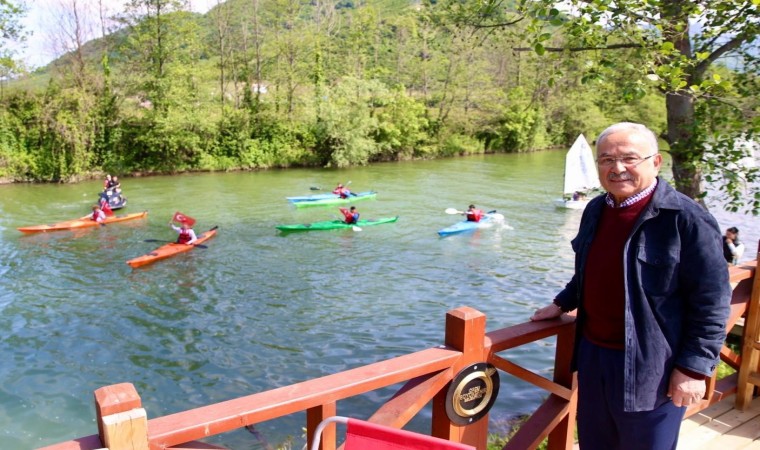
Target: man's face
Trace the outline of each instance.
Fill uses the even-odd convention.
[[[608,135],[597,148],[597,160],[602,162],[606,158],[628,158],[634,160],[636,164],[627,164],[623,161],[617,160],[610,164],[598,163],[601,183],[605,190],[611,194],[617,204],[651,186],[658,173],[663,159],[660,154],[650,157],[655,151],[647,144],[647,140],[634,131],[630,130],[625,130]],[[651,158],[642,160],[647,157]]]

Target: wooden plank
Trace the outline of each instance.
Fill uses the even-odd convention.
[[[107,448],[114,449],[148,450],[147,427],[147,414],[144,408],[137,408],[125,412],[104,416],[102,421],[104,436],[104,441]]]
[[[95,450],[102,449],[103,446],[98,435],[92,435],[55,444],[38,449],[39,450]]]
[[[683,421],[681,427],[680,435],[685,435],[703,425],[713,420],[732,409],[733,409],[734,396],[732,395],[725,400],[714,404],[707,408],[691,416]]]
[[[230,450],[226,447],[223,447],[199,441],[193,441],[178,446],[172,447],[166,450]]]
[[[513,450],[534,449],[547,437],[552,429],[558,425],[567,414],[571,403],[554,395],[550,395],[547,399],[528,419],[520,428],[517,432],[507,443],[502,450]],[[573,444],[569,441],[568,446]]]
[[[706,443],[700,450],[716,450],[739,449],[750,445],[755,440],[760,438],[760,416],[759,416],[733,429],[728,433],[723,435],[719,438]]]
[[[518,365],[506,359],[495,355],[491,357],[491,361],[494,366],[514,376],[562,398],[570,401],[573,391],[552,381]]]
[[[409,381],[387,402],[378,409],[367,421],[396,428],[402,428],[426,405],[453,379],[454,375],[452,369],[436,374],[432,374],[417,378]]]
[[[687,434],[681,433],[677,449],[680,450],[692,450],[700,448],[708,442],[730,432],[744,423],[754,419],[760,415],[760,402],[754,402],[748,410],[743,411],[732,409],[721,414],[694,430],[688,430]]]
[[[760,340],[760,270],[756,270],[754,275],[752,291],[750,296],[745,325],[742,350],[742,360],[739,372],[738,388],[736,402],[736,407],[740,409],[744,409],[750,404],[754,390],[753,375],[756,375],[760,364],[760,350],[755,349],[753,345],[755,341]]]

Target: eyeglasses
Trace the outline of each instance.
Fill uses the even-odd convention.
[[[647,160],[658,154],[659,153],[655,153],[646,157],[632,156],[627,156],[618,158],[608,157],[602,157],[597,159],[596,161],[599,166],[608,167],[615,165],[618,162],[622,163],[624,167],[630,168],[635,167]]]

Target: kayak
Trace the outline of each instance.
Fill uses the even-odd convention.
[[[357,227],[362,227],[396,222],[398,220],[398,216],[386,218],[365,220],[360,220],[355,224],[348,224],[340,220],[324,221],[305,224],[280,225],[275,227],[281,231],[301,231],[324,230],[343,229]]]
[[[328,194],[320,194],[321,198],[317,198],[309,200],[290,201],[297,208],[317,206],[347,204],[360,200],[376,198],[377,193],[374,191],[367,191],[365,192],[361,192],[344,199],[334,194],[329,194],[330,197],[323,197]]]
[[[494,212],[489,212],[484,215],[479,222],[467,221],[462,221],[438,231],[438,234],[442,237],[465,232],[472,231],[476,229],[489,227],[497,223],[504,221],[504,215]]]
[[[339,198],[338,194],[326,193],[324,194],[316,194],[307,196],[303,196],[287,197],[286,198],[289,202],[293,203],[305,201],[310,201]]]
[[[92,220],[89,215],[85,217],[56,223],[48,225],[48,224],[16,228],[21,232],[28,233],[46,232],[77,229],[100,226],[103,225]],[[147,216],[147,211],[123,215],[106,217],[103,224],[108,224],[130,220],[143,218]]]
[[[154,262],[168,258],[181,253],[187,252],[194,249],[196,244],[201,244],[214,236],[217,231],[217,227],[215,226],[207,231],[198,235],[195,243],[191,245],[184,244],[180,244],[172,242],[162,246],[145,255],[126,261],[127,264],[134,268],[145,266]]]

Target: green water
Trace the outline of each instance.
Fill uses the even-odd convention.
[[[581,213],[555,209],[552,203],[561,187],[564,151],[406,163],[392,163],[340,171],[300,170],[139,178],[124,177],[122,184],[130,203],[122,212],[149,211],[147,219],[73,232],[22,235],[16,227],[76,218],[87,213],[102,183],[97,181],[71,185],[0,185],[0,435],[3,450],[28,449],[96,433],[91,393],[101,386],[123,382],[134,383],[151,418],[278,387],[441,344],[446,311],[466,304],[487,313],[489,330],[524,322],[535,308],[548,302],[569,278],[573,259],[569,246]],[[332,188],[339,181],[358,191],[377,190],[377,199],[355,203],[364,218],[400,216],[398,222],[363,229],[280,234],[274,225],[329,220],[340,214],[336,207],[293,209],[284,197],[311,194],[310,187]],[[208,246],[141,269],[132,269],[124,263],[157,247],[144,239],[175,239],[167,224],[176,210],[197,218],[196,232],[218,225],[219,233]],[[238,449],[256,449],[277,444],[292,436],[300,449],[303,415],[257,425],[257,437],[243,430],[210,440]],[[545,393],[503,374],[500,398],[491,416],[495,430],[513,415],[532,411]],[[478,230],[470,234],[439,238],[436,231],[461,219],[444,213],[445,208],[465,209],[469,203],[505,214],[507,226]],[[540,342],[508,353],[509,358],[546,375],[553,365],[553,342]],[[342,414],[366,417],[393,393],[389,390],[376,392],[338,404]],[[720,216],[721,226],[744,226],[744,240],[757,242],[758,224],[742,215]],[[425,428],[425,412],[411,426]]]

